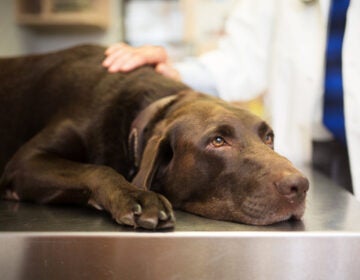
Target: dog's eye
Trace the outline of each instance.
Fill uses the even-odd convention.
[[[267,145],[273,145],[273,141],[274,137],[273,133],[268,133],[265,137],[264,139],[264,143]]]
[[[224,145],[225,143],[225,142],[224,138],[220,136],[215,136],[217,137],[213,138],[212,142],[210,143],[212,143],[214,147],[220,147]]]

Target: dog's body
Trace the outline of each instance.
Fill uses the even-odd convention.
[[[109,74],[101,65],[104,49],[96,46],[82,46],[54,53],[0,60],[0,102],[1,106],[0,129],[0,169],[3,173],[0,182],[0,193],[6,199],[25,200],[46,203],[88,203],[108,210],[118,223],[149,228],[165,228],[174,226],[174,219],[171,205],[167,199],[158,193],[165,195],[175,207],[211,218],[236,221],[252,224],[269,224],[292,217],[300,218],[304,210],[305,194],[308,188],[308,182],[289,162],[272,150],[272,132],[266,123],[249,113],[222,101],[193,91],[184,85],[157,74],[149,67],[141,68],[127,74]]]

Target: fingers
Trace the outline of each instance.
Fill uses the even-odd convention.
[[[107,56],[103,62],[104,67],[108,68],[108,71],[113,73],[121,71],[126,72],[131,70],[139,64],[145,63],[144,58],[143,59],[136,53],[135,49],[123,43],[119,43],[110,47],[105,51],[105,55]]]
[[[110,46],[105,50],[105,54],[106,56],[110,55],[120,49],[129,45],[126,44],[121,42],[114,44]]]
[[[148,63],[150,64],[154,64],[156,65],[160,63],[166,63],[168,60],[168,56],[166,51],[164,47],[158,46],[145,45],[136,49],[141,54],[145,56]]]
[[[181,77],[179,72],[169,63],[160,63],[156,66],[155,70],[159,73],[165,76],[178,81],[181,81]]]
[[[112,73],[119,72],[128,72],[146,64],[146,59],[142,56],[135,52],[131,51],[125,51],[122,50],[115,52],[112,54],[105,60],[103,65],[108,68],[108,71]]]

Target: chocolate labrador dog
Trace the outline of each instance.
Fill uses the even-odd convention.
[[[250,113],[223,101],[192,90],[183,84],[158,75],[151,67],[144,67],[129,73],[109,74],[101,65],[104,49],[98,46],[80,46],[48,54],[0,59],[0,93],[1,115],[0,166],[2,173],[0,184],[0,195],[6,199],[44,203],[66,203],[89,204],[107,211],[120,224],[151,229],[174,227],[175,221],[172,207],[214,219],[226,220],[255,225],[266,225],[292,218],[300,219],[304,212],[305,199],[309,184],[307,179],[286,159],[273,151],[273,132],[267,123]]]

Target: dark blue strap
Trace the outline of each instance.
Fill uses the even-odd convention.
[[[344,113],[343,91],[342,72],[342,58],[341,54],[346,20],[346,13],[350,0],[332,0],[329,17],[328,29],[328,33],[326,53],[325,89],[324,98],[324,108],[323,123],[333,134],[336,139],[346,144]]]

